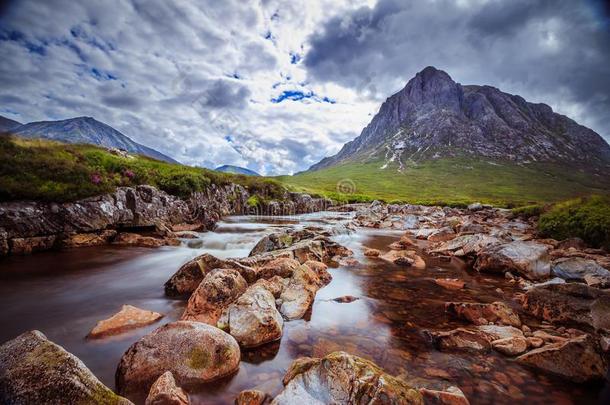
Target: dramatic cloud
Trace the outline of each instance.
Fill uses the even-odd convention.
[[[610,21],[601,2],[585,2],[569,0],[468,0],[454,1],[446,0],[424,1],[380,0],[373,8],[365,7],[332,18],[310,37],[310,49],[304,59],[312,81],[332,82],[358,90],[364,95],[380,100],[404,86],[406,81],[425,66],[432,65],[448,72],[455,80],[465,84],[490,84],[510,93],[520,94],[530,101],[547,103],[555,109],[598,131],[605,139],[610,139]]]
[[[427,65],[438,66],[462,83],[491,84],[531,100],[544,102],[606,136],[610,135],[610,50],[609,25],[598,5],[602,2],[497,0],[379,0],[310,0],[217,1],[114,0],[110,1],[27,0],[10,2],[0,12],[0,114],[22,122],[92,115],[136,140],[188,164],[214,167],[223,164],[242,165],[266,174],[294,173],[337,151],[367,124],[383,99],[404,86],[407,80]]]

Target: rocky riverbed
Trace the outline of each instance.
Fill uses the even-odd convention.
[[[221,224],[215,232],[183,234],[179,246],[146,251],[146,261],[125,267],[131,258],[117,261],[126,282],[155,269],[153,284],[130,297],[117,272],[94,288],[108,291],[89,306],[103,306],[105,315],[73,323],[67,318],[64,329],[32,318],[33,303],[27,303],[21,312],[14,302],[31,279],[51,278],[50,271],[33,271],[23,279],[18,270],[53,260],[59,266],[77,251],[44,253],[28,258],[5,258],[0,302],[13,318],[0,318],[3,324],[15,324],[12,335],[2,335],[0,351],[0,399],[9,403],[56,403],[88,395],[92,403],[233,403],[410,403],[596,403],[603,400],[607,366],[610,292],[610,254],[586,247],[580,240],[557,241],[537,238],[534,223],[513,217],[510,211],[475,205],[465,209],[375,204],[338,207],[335,211],[298,217],[262,218],[243,217]],[[52,299],[61,286],[51,281],[45,287],[33,283],[40,299],[48,298],[49,316],[68,301],[69,293]],[[84,360],[84,364],[41,334],[26,329],[39,329]],[[61,284],[65,286],[88,269],[73,268]],[[81,249],[98,254],[103,247]]]

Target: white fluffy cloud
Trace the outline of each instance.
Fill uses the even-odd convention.
[[[246,2],[237,0],[215,1],[115,0],[110,1],[28,0],[9,3],[0,18],[0,114],[22,122],[92,116],[129,136],[186,164],[214,167],[223,164],[243,165],[265,174],[294,173],[339,150],[344,143],[358,135],[376,111],[381,100],[397,90],[416,71],[437,60],[451,74],[478,84],[507,84],[513,91],[525,82],[530,90],[535,78],[521,83],[511,82],[516,75],[498,79],[498,73],[478,63],[479,69],[467,68],[467,59],[474,54],[475,38],[460,30],[460,44],[447,44],[448,29],[429,29],[433,23],[465,27],[459,16],[438,12],[448,0],[430,0],[430,8],[417,3],[365,0],[265,0]],[[533,21],[547,34],[538,38],[537,46],[552,58],[566,46],[560,21],[553,12]],[[523,36],[506,34],[484,25],[473,29],[486,39],[479,44],[495,56],[492,40],[517,53]],[[585,113],[567,86],[556,86],[567,89],[564,97],[553,100],[536,98],[579,118]],[[461,0],[446,9],[468,14],[470,9],[482,13],[496,0]],[[437,59],[426,60],[425,48],[433,45]],[[599,58],[596,48],[591,46],[591,59]],[[428,26],[417,25],[414,21],[428,21]],[[480,21],[492,21],[494,13]],[[547,87],[549,80],[539,80]],[[497,60],[491,66],[503,64]]]

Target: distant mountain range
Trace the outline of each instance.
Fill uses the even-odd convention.
[[[610,146],[600,135],[565,116],[555,113],[548,105],[531,103],[516,95],[512,95],[490,86],[464,85],[454,82],[448,74],[433,67],[426,67],[407,83],[404,88],[387,99],[381,106],[379,111],[356,139],[344,145],[338,154],[326,158],[309,168],[309,172],[348,163],[379,162],[381,168],[395,167],[399,170],[409,162],[419,162],[443,158],[466,156],[513,162],[520,164],[547,162],[558,163],[568,167],[610,172]]]
[[[156,159],[172,163],[180,163],[170,157],[144,145],[140,144],[108,125],[98,121],[91,117],[78,117],[70,119],[55,121],[42,121],[23,124],[0,116],[0,131],[9,132],[15,135],[26,138],[40,138],[69,143],[86,143],[105,147],[122,149],[132,153],[144,155]]]
[[[220,172],[236,174],[240,174],[254,176],[260,176],[260,174],[256,172],[246,168],[237,166],[229,165],[224,165],[217,167],[215,170]]]

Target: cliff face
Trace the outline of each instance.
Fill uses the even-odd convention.
[[[548,105],[530,103],[519,96],[505,93],[491,86],[464,86],[453,81],[448,74],[432,67],[427,67],[416,75],[403,89],[386,100],[368,126],[364,128],[360,136],[345,145],[337,155],[324,159],[309,170],[316,170],[352,161],[416,161],[462,155],[476,156],[495,159],[506,159],[521,163],[538,161],[559,163],[596,170],[610,170],[610,146],[595,132],[562,115],[554,113]]]
[[[305,194],[287,193],[282,201],[262,202],[256,205],[249,202],[251,194],[241,185],[230,184],[221,187],[212,185],[204,192],[194,194],[186,201],[170,195],[151,186],[121,187],[113,193],[69,203],[45,203],[29,201],[0,203],[0,255],[21,254],[66,246],[74,235],[83,234],[90,234],[92,239],[99,240],[95,235],[104,235],[107,230],[132,230],[147,229],[162,233],[185,229],[211,230],[222,216],[235,214],[288,215],[319,211],[329,207],[330,201],[323,199],[315,199]]]

